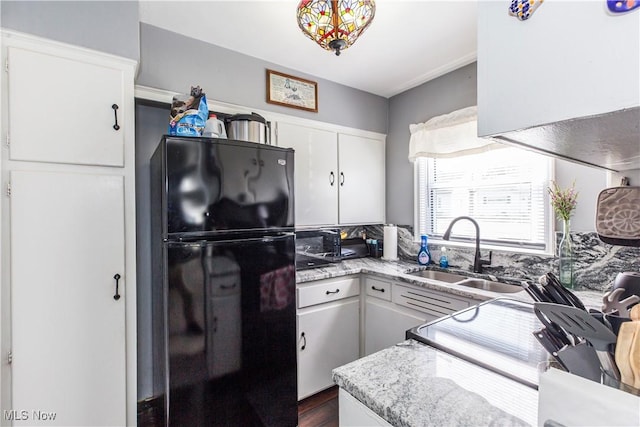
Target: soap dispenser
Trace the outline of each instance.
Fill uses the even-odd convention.
[[[418,263],[421,265],[428,265],[431,261],[431,255],[428,248],[427,241],[427,236],[422,234],[421,239],[421,245],[420,249],[418,253]]]
[[[447,254],[446,251],[446,247],[443,246],[441,249],[441,256],[439,262],[440,267],[443,268],[447,268],[449,267]]]

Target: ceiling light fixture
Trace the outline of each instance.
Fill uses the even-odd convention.
[[[303,0],[298,4],[297,15],[298,25],[305,35],[319,44],[323,49],[335,51],[336,56],[340,55],[341,51],[353,45],[360,35],[370,24],[375,14],[375,2],[371,0]]]

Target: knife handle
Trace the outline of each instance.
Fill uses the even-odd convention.
[[[561,284],[557,277],[552,273],[550,272],[545,275],[547,284],[551,286],[559,293],[560,293],[567,302],[567,304],[586,311],[586,308],[580,299],[576,296],[569,290]]]
[[[545,301],[538,292],[525,281],[522,281],[522,286],[527,293],[531,296],[534,301],[542,302],[546,302]]]
[[[527,282],[528,281],[522,281],[521,284],[522,286],[529,294],[535,301],[542,302],[552,302],[541,290],[536,284]]]
[[[551,284],[547,282],[547,284],[543,284],[544,289],[547,291],[553,300],[553,302],[557,304],[564,305],[573,306],[564,296],[561,292],[560,292]]]

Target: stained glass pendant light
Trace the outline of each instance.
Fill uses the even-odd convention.
[[[303,0],[298,5],[297,14],[298,24],[305,35],[313,40],[325,49],[335,51],[335,55],[340,55],[341,51],[351,46],[370,24],[375,14],[375,2],[371,0]]]

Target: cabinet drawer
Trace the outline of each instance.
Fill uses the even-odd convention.
[[[391,301],[391,283],[370,278],[367,278],[365,282],[366,286],[366,294],[386,301]]]
[[[469,302],[464,300],[449,296],[443,293],[397,285],[394,285],[393,296],[393,302],[397,304],[401,305],[439,317],[441,317],[463,309],[469,307]]]
[[[359,295],[360,291],[359,282],[359,278],[347,278],[343,279],[320,281],[316,283],[308,285],[301,285],[298,289],[298,308],[308,307],[309,306],[338,300],[353,296]]]

